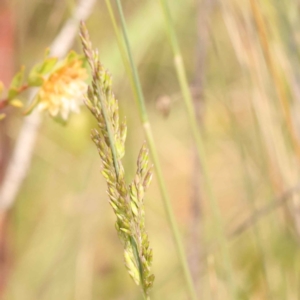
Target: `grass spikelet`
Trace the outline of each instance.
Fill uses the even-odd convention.
[[[97,51],[93,51],[86,26],[81,22],[80,35],[84,52],[91,69],[92,78],[92,82],[88,89],[85,99],[85,103],[98,122],[98,128],[92,130],[91,136],[97,148],[103,164],[102,173],[107,183],[108,190],[109,202],[117,218],[115,226],[119,236],[124,246],[124,257],[125,265],[130,275],[137,285],[141,285],[143,293],[145,299],[149,299],[148,293],[153,284],[154,276],[151,272],[152,256],[152,250],[149,246],[149,240],[145,228],[144,196],[145,192],[151,181],[152,175],[152,166],[149,167],[149,152],[144,144],[140,151],[137,162],[137,169],[135,177],[131,184],[127,185],[124,175],[125,173],[121,159],[124,155],[125,151],[125,142],[127,130],[126,121],[120,123],[118,103],[112,91],[112,78],[108,71],[104,69],[99,60]]]

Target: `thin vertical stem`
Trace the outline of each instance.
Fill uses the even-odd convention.
[[[154,165],[159,186],[162,197],[164,207],[168,220],[173,236],[179,260],[181,264],[188,289],[191,299],[196,300],[197,298],[191,275],[189,270],[187,261],[184,249],[179,232],[179,231],[170,202],[162,172],[156,148],[153,137],[152,132],[151,126],[148,120],[148,116],[146,110],[144,97],[141,86],[138,74],[137,69],[133,60],[127,32],[126,24],[121,2],[120,0],[116,0],[117,6],[121,21],[122,29],[125,41],[125,45],[127,50],[135,87],[136,92],[138,101],[138,106],[146,137],[149,147]]]
[[[135,95],[135,98],[137,98],[137,96],[136,91],[134,87],[134,83],[132,74],[130,70],[130,65],[127,56],[126,50],[124,44],[124,42],[121,35],[115,18],[112,6],[110,0],[105,0],[106,5],[109,13],[114,30],[116,37],[117,43],[120,51],[121,57],[122,60],[125,68],[125,70],[129,78],[132,89]]]
[[[186,74],[184,65],[180,49],[173,24],[169,7],[166,0],[159,0],[161,5],[165,20],[166,28],[170,42],[174,57],[174,63],[176,71],[189,119],[191,128],[196,144],[197,150],[201,165],[207,193],[214,216],[214,220],[217,226],[218,239],[221,245],[221,249],[226,273],[226,278],[228,278],[230,286],[231,299],[236,299],[237,295],[237,289],[233,279],[233,271],[230,259],[228,244],[223,228],[220,209],[219,209],[216,198],[214,194],[209,175],[207,163],[207,158],[202,136],[198,126],[194,109],[192,97]]]
[[[251,6],[252,12],[256,25],[261,46],[264,56],[271,78],[273,82],[276,93],[279,100],[284,119],[286,123],[287,129],[294,149],[299,159],[300,155],[300,151],[299,144],[295,130],[293,126],[293,123],[290,111],[289,102],[285,91],[284,86],[277,68],[276,67],[269,45],[266,28],[265,25],[264,20],[256,0],[249,0]]]
[[[125,45],[127,52],[131,69],[133,78],[135,85],[135,90],[136,90],[139,103],[139,109],[142,122],[148,122],[148,118],[146,109],[144,97],[139,78],[137,71],[132,55],[128,37],[126,24],[122,6],[120,0],[116,0],[117,5],[120,16],[122,28],[123,36],[124,34]]]
[[[143,298],[146,300],[150,300],[150,298],[147,294],[143,293]]]

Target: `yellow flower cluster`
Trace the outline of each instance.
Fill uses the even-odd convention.
[[[37,96],[39,101],[38,108],[41,110],[47,111],[53,117],[62,117],[63,120],[67,120],[70,112],[79,112],[79,107],[84,94],[87,89],[87,83],[84,81],[88,78],[87,70],[83,66],[82,60],[78,58],[74,58],[73,60],[67,61],[60,67],[53,72],[44,82],[40,88]]]

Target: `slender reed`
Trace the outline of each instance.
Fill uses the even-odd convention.
[[[125,69],[126,73],[128,76],[130,81],[131,87],[134,93],[135,98],[137,99],[137,93],[135,88],[134,87],[134,82],[132,74],[130,70],[130,65],[128,59],[127,54],[124,43],[115,18],[112,6],[110,0],[105,0],[105,1],[109,14],[114,30],[118,46],[121,56]]]
[[[218,239],[221,244],[221,250],[226,274],[226,278],[228,278],[230,290],[231,298],[236,300],[237,294],[237,288],[233,278],[233,272],[225,233],[223,229],[222,219],[220,210],[218,206],[216,198],[214,194],[209,175],[207,163],[207,158],[204,143],[197,122],[193,104],[193,100],[187,78],[184,64],[181,53],[168,4],[166,0],[160,0],[162,10],[165,20],[166,29],[170,42],[174,57],[174,63],[181,90],[187,111],[192,132],[195,140],[199,158],[202,169],[204,181],[211,207],[212,207],[214,220],[217,227]]]
[[[166,187],[161,168],[155,144],[153,137],[151,126],[149,122],[145,104],[144,96],[142,90],[138,74],[137,69],[134,63],[129,42],[126,23],[121,2],[120,0],[116,0],[118,11],[120,16],[122,29],[126,48],[129,59],[132,74],[136,93],[138,102],[138,106],[141,119],[144,129],[146,137],[152,157],[163,202],[164,207],[167,217],[173,236],[178,256],[183,272],[187,285],[189,294],[191,299],[196,300],[197,298],[196,292],[193,283],[190,271],[188,267],[187,259],[181,239],[179,231],[170,202],[169,196]]]
[[[258,34],[260,42],[263,52],[264,56],[271,78],[273,82],[276,93],[279,100],[285,123],[286,123],[288,133],[290,137],[293,147],[299,158],[300,156],[300,147],[296,132],[294,128],[289,105],[289,101],[286,94],[283,81],[281,79],[280,75],[273,58],[270,48],[268,40],[266,28],[262,14],[256,0],[249,0],[252,11],[253,16],[258,30]]]
[[[128,187],[125,181],[124,170],[123,165],[121,160],[125,152],[125,143],[127,128],[125,121],[120,124],[118,103],[112,91],[112,80],[108,71],[104,69],[99,60],[97,52],[92,50],[92,47],[87,30],[83,22],[81,23],[80,34],[84,52],[90,66],[92,75],[92,82],[89,88],[85,99],[85,103],[98,122],[98,130],[92,129],[92,138],[98,149],[98,151],[103,163],[103,169],[102,173],[107,182],[108,188],[109,201],[117,218],[116,224],[116,229],[124,246],[124,255],[126,268],[137,285],[141,285],[144,299],[150,300],[148,293],[153,284],[154,276],[150,271],[152,260],[152,250],[149,246],[148,236],[145,229],[144,194],[152,179],[152,167],[148,168],[148,151],[144,144],[141,149],[138,157],[136,174],[133,182]]]

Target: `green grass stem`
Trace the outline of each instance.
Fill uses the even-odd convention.
[[[127,53],[125,48],[124,41],[121,35],[113,10],[110,0],[105,0],[105,1],[109,14],[113,27],[115,33],[118,46],[120,54],[121,54],[121,58],[123,62],[126,74],[128,75],[132,89],[135,95],[136,100],[137,96],[136,91],[134,87],[134,83],[132,74],[130,70],[130,65],[128,60]]]
[[[181,53],[168,4],[166,0],[159,0],[163,12],[167,34],[169,38],[174,57],[174,63],[178,79],[185,104],[191,128],[195,141],[200,162],[201,165],[207,193],[214,216],[215,223],[218,228],[218,239],[220,243],[226,276],[228,278],[230,289],[231,299],[237,299],[237,288],[233,280],[234,276],[229,253],[228,244],[225,233],[223,229],[222,219],[220,210],[218,206],[216,198],[214,194],[209,175],[207,163],[207,158],[202,136],[197,122],[193,104],[193,100],[188,82],[184,64]]]
[[[167,191],[160,164],[155,144],[153,137],[151,126],[148,120],[148,117],[145,105],[145,101],[138,74],[137,69],[134,63],[128,37],[126,24],[124,15],[122,5],[120,0],[116,0],[118,11],[120,16],[122,29],[131,69],[136,93],[138,101],[138,106],[140,115],[148,144],[151,154],[160,190],[162,197],[164,207],[167,217],[173,236],[176,248],[178,254],[179,260],[181,264],[188,289],[189,293],[191,299],[196,300],[197,298],[191,275],[188,265],[186,256],[178,228],[170,202],[169,196]]]

